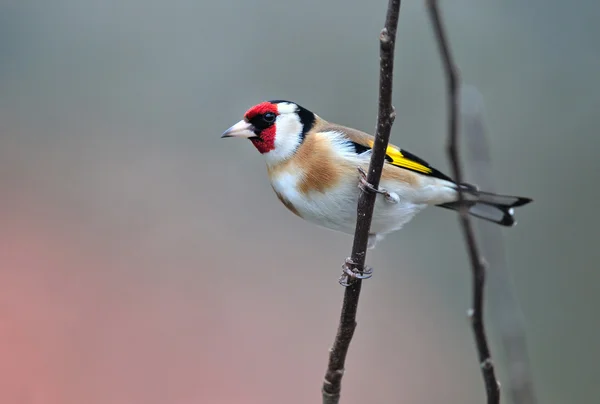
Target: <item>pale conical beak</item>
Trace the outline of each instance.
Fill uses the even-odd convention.
[[[229,128],[222,134],[221,138],[231,137],[248,138],[256,137],[254,130],[255,128],[249,123],[244,120],[242,120],[237,123]]]

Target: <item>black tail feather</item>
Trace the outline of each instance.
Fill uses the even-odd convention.
[[[468,213],[473,216],[479,218],[504,226],[512,226],[516,224],[514,216],[514,208],[522,206],[532,202],[532,199],[528,198],[490,193],[478,191],[475,187],[468,185],[464,193],[465,201],[468,207]],[[458,211],[460,205],[459,202],[452,202],[436,206]]]

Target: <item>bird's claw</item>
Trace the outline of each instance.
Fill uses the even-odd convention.
[[[342,266],[343,273],[339,281],[342,286],[348,286],[356,279],[362,280],[371,278],[373,274],[373,268],[365,266],[362,271],[356,269],[356,263],[353,262],[351,258],[346,258],[345,262]]]
[[[367,175],[364,169],[360,165],[357,169],[359,173],[359,186],[363,191],[382,194],[386,200],[391,203],[398,203],[399,199],[398,195],[394,193],[391,193],[385,189],[381,188],[381,189],[376,188],[371,184],[367,180]]]
[[[362,167],[358,166],[357,169],[359,173],[359,187],[365,191],[369,191],[375,193],[384,194],[388,192],[382,189],[381,190],[376,188],[371,184],[367,181],[367,175],[365,171]]]

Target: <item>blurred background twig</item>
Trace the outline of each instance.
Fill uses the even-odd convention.
[[[468,314],[471,321],[480,365],[486,389],[488,404],[500,404],[500,386],[497,380],[484,324],[484,293],[486,264],[480,250],[471,221],[468,214],[466,205],[463,205],[459,211],[459,219],[465,239],[472,269],[472,306]],[[438,6],[437,0],[427,0],[430,15],[443,64],[447,82],[448,127],[447,151],[451,166],[453,179],[459,184],[464,183],[461,165],[458,124],[459,120],[459,76],[458,71],[454,63]],[[459,185],[459,200],[462,204],[464,198],[462,189]]]
[[[396,36],[401,0],[389,0],[384,27],[380,35],[380,68],[378,114],[375,138],[366,181],[375,188],[378,188],[395,113],[392,103],[393,83],[394,55]],[[323,404],[334,404],[339,402],[341,387],[341,382],[345,368],[346,355],[356,327],[356,316],[362,281],[361,279],[353,279],[345,272],[339,282],[346,285],[338,330],[332,347],[330,351],[329,361],[322,389]],[[351,257],[344,265],[351,271],[357,271],[360,275],[364,272],[368,238],[374,206],[377,194],[362,186],[357,207],[357,221]]]
[[[487,279],[488,279],[487,306],[495,336],[499,339],[504,352],[500,358],[506,368],[507,382],[503,383],[503,388],[514,404],[533,404],[537,402],[530,366],[523,315],[513,291],[513,285],[507,267],[504,240],[500,227],[482,221],[476,221],[476,228],[481,248],[488,264]],[[484,120],[484,104],[482,95],[475,86],[463,85],[460,90],[460,122],[466,148],[466,155],[468,181],[478,185],[480,189],[484,189],[490,192],[496,192],[496,187],[493,179],[491,153]]]

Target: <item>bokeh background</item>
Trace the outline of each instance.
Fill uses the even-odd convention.
[[[342,261],[350,253],[351,237],[315,227],[288,213],[270,190],[263,161],[248,141],[221,140],[219,135],[256,102],[273,98],[293,100],[331,120],[371,132],[375,125],[378,73],[378,40],[387,2],[233,0],[217,1],[195,0],[2,0],[0,10],[0,403],[12,404],[320,403],[320,387],[337,324],[343,291],[337,282]],[[484,95],[497,187],[504,192],[534,197],[536,203],[518,211],[519,226],[504,231],[508,266],[524,316],[533,372],[540,403],[596,403],[600,354],[598,245],[598,114],[600,102],[599,2],[458,0],[442,6],[461,75]],[[441,209],[429,209],[379,245],[367,258],[377,273],[363,288],[356,336],[350,351],[342,390],[344,403],[482,403],[484,392],[465,311],[469,307],[470,278],[467,258],[455,215]],[[391,140],[445,170],[445,95],[441,65],[423,1],[404,1],[399,25],[394,99],[398,114]],[[491,345],[501,363],[497,338]]]

